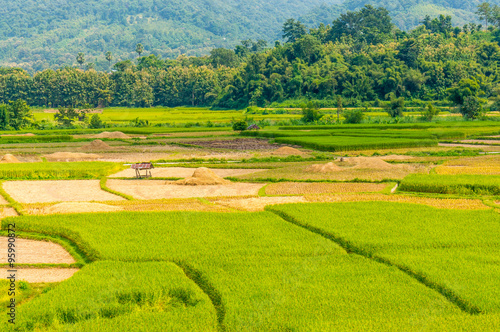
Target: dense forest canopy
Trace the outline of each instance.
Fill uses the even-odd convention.
[[[280,27],[286,19],[299,16],[313,7],[322,3],[332,4],[338,0],[223,0],[53,0],[49,1],[19,0],[0,0],[0,64],[36,70],[75,64],[75,55],[80,52],[87,54],[88,60],[97,64],[99,69],[106,68],[105,52],[111,51],[117,60],[133,58],[136,43],[144,44],[146,53],[152,53],[164,57],[176,57],[180,54],[195,55],[207,54],[213,47],[233,47],[241,40],[250,38],[271,41],[278,39]]]
[[[216,0],[84,0],[80,1],[68,0],[34,1],[0,0],[0,65],[25,68],[30,72],[76,64],[75,57],[78,52],[83,52],[86,56],[87,63],[92,63],[100,70],[108,68],[105,53],[110,51],[114,60],[132,59],[136,55],[134,46],[138,43],[144,44],[144,55],[154,54],[166,58],[175,58],[180,54],[200,56],[208,54],[211,49],[221,47],[232,48],[244,39],[263,40],[271,45],[281,37],[279,30],[287,18],[298,18],[309,27],[317,27],[320,23],[329,24],[341,14],[349,10],[359,10],[367,4],[388,9],[395,25],[404,31],[414,27],[427,15],[435,16],[441,14],[450,15],[455,26],[471,22],[478,23],[478,17],[473,13],[480,0],[307,0],[232,0],[228,1]],[[492,4],[498,4],[500,0],[491,0]]]
[[[361,9],[343,14],[329,25],[321,25],[317,28],[308,29],[299,21],[290,18],[283,26],[282,34],[286,43],[277,42],[273,48],[265,48],[265,42],[246,40],[232,49],[219,48],[212,50],[209,56],[195,57],[180,56],[174,60],[165,60],[153,55],[142,56],[133,61],[127,60],[115,63],[113,72],[90,70],[69,67],[57,70],[47,69],[31,75],[23,69],[5,68],[0,69],[0,103],[22,99],[33,105],[48,107],[89,105],[144,106],[160,105],[167,106],[189,105],[228,108],[242,108],[249,105],[262,106],[287,103],[297,105],[302,100],[317,100],[319,105],[335,107],[340,97],[344,106],[379,106],[386,101],[404,99],[415,104],[423,104],[427,101],[463,105],[467,103],[485,104],[488,98],[498,106],[500,71],[500,7],[494,6],[488,17],[490,24],[488,30],[474,23],[454,28],[450,16],[425,17],[420,26],[408,32],[402,31],[395,27],[387,10],[367,5]]]

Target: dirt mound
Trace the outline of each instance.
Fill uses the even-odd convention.
[[[65,162],[82,161],[96,160],[100,157],[99,156],[95,154],[78,153],[64,152],[58,152],[43,156],[45,157],[47,161],[67,161]]]
[[[115,132],[106,132],[106,131],[96,135],[93,135],[94,138],[111,138],[126,139],[130,139],[130,137],[122,132],[117,131]]]
[[[307,168],[306,171],[307,172],[325,173],[341,171],[342,169],[334,163],[330,162],[326,164],[315,164]]]
[[[97,203],[91,203],[69,202],[64,202],[48,207],[43,210],[43,214],[63,214],[67,213],[67,214],[71,213],[104,212],[111,212],[124,210],[120,207]]]
[[[108,150],[112,148],[107,144],[101,140],[94,140],[89,144],[81,147],[80,149],[83,150]]]
[[[213,185],[230,184],[231,181],[225,180],[216,174],[211,170],[205,167],[201,167],[196,169],[191,177],[176,181],[175,183],[181,185]]]
[[[305,154],[301,151],[297,149],[290,147],[281,147],[273,152],[272,154],[275,155],[286,155],[284,156],[293,155],[301,155]]]
[[[11,154],[6,154],[1,158],[0,162],[3,163],[20,163],[20,162],[16,157]]]
[[[355,168],[362,168],[366,169],[367,168],[371,169],[384,170],[389,170],[394,168],[395,167],[391,164],[386,162],[380,158],[378,157],[356,157],[352,158],[349,158],[352,163],[356,165],[352,166]]]

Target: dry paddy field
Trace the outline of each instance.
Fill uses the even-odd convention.
[[[163,168],[156,168],[151,170],[152,175],[153,177],[168,178],[184,178],[192,176],[195,168],[178,167],[167,167]],[[221,177],[227,177],[238,176],[247,174],[251,174],[262,171],[264,171],[267,169],[217,169],[213,168],[215,169],[211,169],[215,174]],[[135,170],[131,169],[126,169],[109,177],[113,178],[135,178]]]
[[[3,183],[3,189],[16,201],[22,203],[36,203],[59,202],[67,202],[71,201],[75,202],[108,201],[125,200],[120,197],[101,190],[99,180],[48,180],[44,181],[7,181]]]
[[[376,192],[384,190],[389,185],[385,183],[378,184],[372,183],[306,183],[285,182],[281,183],[273,183],[266,186],[265,191],[267,195],[293,195],[316,194],[338,193],[361,192]]]
[[[31,283],[49,283],[60,282],[70,278],[77,272],[80,270],[76,268],[17,268],[16,276],[18,280],[22,280]],[[0,268],[0,276],[8,276],[8,268]]]
[[[147,200],[156,199],[186,198],[199,197],[253,196],[257,195],[260,188],[266,184],[256,183],[233,183],[226,185],[200,185],[194,186],[173,184],[175,183],[161,180],[149,180],[145,181],[129,180],[120,180],[112,179],[107,181],[107,186],[113,190],[129,195],[137,199],[143,199]]]

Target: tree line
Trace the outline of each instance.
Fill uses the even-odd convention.
[[[273,47],[268,47],[266,42],[246,40],[234,49],[215,48],[208,56],[198,57],[179,56],[176,60],[164,60],[154,55],[140,56],[136,61],[128,60],[115,63],[112,72],[68,67],[56,70],[48,69],[31,75],[19,68],[0,68],[0,103],[6,104],[19,99],[26,100],[28,104],[45,107],[78,107],[87,103],[95,107],[110,106],[208,106],[222,108],[243,108],[249,106],[298,106],[305,100],[315,100],[321,106],[335,107],[340,97],[344,106],[370,107],[383,105],[392,99],[403,98],[409,103],[424,105],[427,101],[463,106],[466,98],[455,98],[453,93],[457,91],[470,97],[482,107],[488,99],[495,102],[498,95],[500,48],[500,23],[488,17],[488,28],[474,24],[452,27],[450,16],[423,17],[420,26],[408,32],[402,31],[395,27],[387,10],[367,5],[360,10],[344,13],[330,25],[323,24],[310,30],[301,22],[291,19],[283,25],[284,43],[277,42]]]

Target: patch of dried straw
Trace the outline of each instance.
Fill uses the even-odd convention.
[[[216,174],[211,170],[205,167],[201,167],[196,169],[191,177],[186,178],[181,180],[175,181],[176,184],[181,185],[213,185],[230,184],[231,182],[222,178]]]

